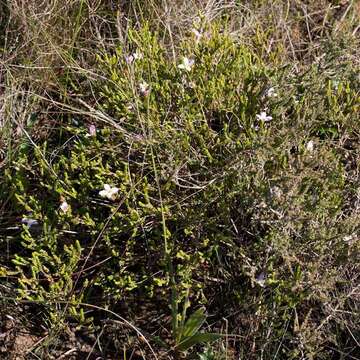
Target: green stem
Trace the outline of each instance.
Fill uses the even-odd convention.
[[[171,294],[171,306],[172,326],[173,338],[176,339],[178,330],[178,306],[176,284],[175,277],[175,273],[171,257],[171,249],[169,246],[168,237],[168,233],[166,225],[165,213],[162,198],[161,190],[155,161],[155,157],[152,146],[151,151],[152,163],[154,171],[155,178],[158,188],[161,207],[162,221],[162,226],[164,243],[165,261],[170,280]]]

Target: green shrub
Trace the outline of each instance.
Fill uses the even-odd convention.
[[[356,232],[359,226],[359,204],[358,197],[359,83],[355,72],[345,67],[339,76],[319,66],[311,66],[297,73],[290,67],[273,68],[251,50],[215,26],[207,28],[195,47],[193,34],[175,49],[175,57],[147,27],[128,31],[128,42],[113,52],[98,54],[98,70],[104,76],[94,85],[98,97],[97,116],[90,134],[86,117],[73,118],[54,131],[50,142],[42,142],[20,154],[17,161],[7,172],[6,186],[14,210],[19,216],[38,220],[39,226],[21,225],[21,233],[12,245],[12,264],[19,277],[19,295],[24,298],[49,303],[53,314],[69,308],[68,314],[85,321],[81,302],[109,308],[134,294],[145,302],[162,301],[177,315],[189,298],[192,305],[204,304],[217,319],[233,315],[235,309],[240,309],[231,325],[232,333],[240,332],[239,351],[255,359],[261,352],[286,358],[327,358],[327,346],[340,348],[348,343],[343,337],[346,326],[354,333],[358,332],[355,317],[338,317],[330,304],[340,311],[357,313],[351,288],[359,249]],[[99,195],[105,184],[118,188],[114,197],[104,198]]]

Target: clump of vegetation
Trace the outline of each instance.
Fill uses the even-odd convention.
[[[111,13],[107,4],[94,10],[109,22],[109,30],[93,25],[91,9],[81,0],[78,8],[68,7],[68,14],[76,19],[75,29],[69,28],[69,43],[60,45],[49,69],[40,70],[55,82],[45,83],[46,93],[24,78],[11,96],[3,96],[1,139],[4,149],[0,188],[2,217],[0,269],[4,322],[15,303],[23,304],[24,310],[15,316],[27,320],[26,329],[38,323],[44,333],[29,330],[47,340],[34,342],[26,356],[49,358],[65,353],[72,356],[134,357],[219,359],[246,358],[253,359],[328,359],[337,356],[355,356],[359,348],[359,182],[359,121],[360,87],[358,61],[349,48],[358,43],[358,28],[335,21],[338,7],[329,5],[320,33],[304,6],[305,17],[298,19],[298,6],[283,8],[279,2],[252,5],[261,17],[265,8],[286,11],[298,29],[307,31],[309,46],[295,53],[294,38],[281,39],[282,33],[269,22],[239,29],[236,19],[252,16],[242,4],[202,11],[198,18],[181,17],[172,29],[164,25],[161,4],[145,7],[134,4],[121,10],[128,15],[127,21]],[[102,46],[84,48],[95,55],[82,54],[77,47],[81,37],[95,29]],[[341,14],[341,20],[356,18],[356,6],[350,3]],[[119,41],[106,43],[107,36],[116,30]],[[53,70],[60,59],[66,63],[54,75]],[[25,307],[40,315],[34,320]],[[68,23],[56,15],[52,20]],[[8,67],[7,80],[13,70]]]

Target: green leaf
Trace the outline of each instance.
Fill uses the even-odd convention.
[[[180,338],[180,342],[181,342],[183,338],[191,337],[192,336],[196,334],[203,324],[205,322],[206,316],[204,313],[204,309],[200,308],[191,315],[181,330],[180,334],[181,334]]]
[[[221,338],[222,334],[210,333],[199,333],[189,337],[185,338],[177,345],[177,349],[181,351],[185,351],[189,349],[191,347],[197,344],[208,342],[212,342],[220,338]]]

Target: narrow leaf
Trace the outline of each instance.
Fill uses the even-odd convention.
[[[221,338],[222,334],[210,333],[199,333],[189,337],[185,338],[182,342],[177,345],[177,349],[181,351],[185,351],[187,350],[194,345],[206,342],[211,342]]]
[[[201,327],[205,321],[206,317],[206,315],[204,315],[204,309],[200,308],[192,314],[186,322],[181,332],[180,343],[183,338],[185,338],[190,337],[196,334],[197,332]]]

